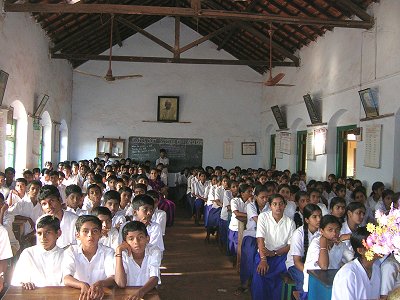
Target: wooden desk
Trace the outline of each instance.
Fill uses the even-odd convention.
[[[339,269],[331,269],[329,270],[308,270],[309,277],[308,296],[308,300],[331,300],[333,280],[335,276]]]
[[[80,290],[62,286],[60,287],[48,287],[38,288],[34,290],[25,290],[20,287],[10,287],[2,299],[5,300],[17,300],[21,299],[38,300],[75,300],[79,299]],[[103,300],[120,300],[124,299],[134,291],[138,289],[138,287],[128,287],[124,289],[116,288],[111,289],[109,288],[104,288],[105,292]],[[157,290],[153,290],[145,296],[145,300],[159,299]]]

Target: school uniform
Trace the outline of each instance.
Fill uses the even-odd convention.
[[[34,206],[29,196],[27,194],[21,201],[17,203],[13,206],[8,209],[8,212],[14,215],[15,216],[19,215],[21,216],[28,217],[35,223],[38,218],[42,215],[43,215],[43,211],[41,206],[39,202],[38,202]],[[24,225],[24,230],[23,234],[25,235],[28,234],[34,230],[31,226],[27,220]]]
[[[226,245],[227,241],[228,233],[228,226],[229,226],[228,222],[229,214],[228,210],[228,206],[230,206],[230,201],[233,197],[231,192],[228,188],[228,190],[224,190],[223,195],[223,205],[221,209],[219,223],[218,228],[219,234],[219,238],[222,245]]]
[[[380,211],[384,213],[385,214],[389,212],[390,210],[391,209],[387,209],[383,201],[384,200],[379,200],[376,204],[374,210],[377,211],[379,210]]]
[[[88,196],[85,196],[82,207],[82,210],[84,210],[90,213],[92,211],[93,207],[93,203],[89,198]]]
[[[100,280],[104,280],[111,276],[115,275],[115,269],[114,250],[103,245],[99,244],[96,252],[90,261],[86,257],[83,253],[81,245],[72,245],[65,250],[62,265],[63,278],[68,275],[72,276],[76,279],[87,283],[91,285]]]
[[[63,203],[67,202],[66,201],[66,191],[65,193],[66,186],[63,184],[61,184],[57,186],[58,189]]]
[[[204,207],[204,200],[196,197],[199,196],[205,198],[206,196],[206,188],[209,184],[208,180],[203,183],[201,181],[197,181],[194,186],[194,190],[192,192],[194,193],[195,197],[194,205],[194,209],[193,213],[195,213],[199,211],[202,211]]]
[[[366,299],[380,299],[380,284],[381,282],[379,265],[375,262],[372,267],[372,273],[371,278],[368,277],[366,271],[357,258],[345,264],[336,274],[333,282],[332,293],[332,300],[343,300]]]
[[[10,258],[13,257],[13,254],[11,246],[10,241],[7,230],[4,226],[0,224],[0,242],[1,240],[0,247],[0,260],[5,260]]]
[[[89,213],[88,211],[78,208],[76,210],[72,208],[67,206],[66,210],[64,210],[75,214],[78,216],[84,215],[88,215]]]
[[[4,199],[7,199],[10,192],[10,189],[8,187],[2,186],[0,188],[0,193],[2,193],[4,197]]]
[[[78,216],[71,212],[65,211],[63,211],[63,216],[61,220],[60,221],[60,228],[62,232],[60,237],[58,238],[56,243],[58,247],[62,248],[62,249],[72,244],[76,244],[76,230],[75,225],[76,221],[78,218]]]
[[[7,202],[8,204],[11,199],[11,205],[8,205],[11,207],[15,205],[15,204],[19,202],[23,199],[25,195],[22,197],[21,197],[18,195],[12,192],[11,193],[10,191],[9,196],[7,200]]]
[[[210,186],[207,203],[208,213],[207,221],[204,225],[208,228],[218,227],[220,215],[221,207],[216,204],[215,200],[219,200],[222,201],[224,191],[222,187],[219,187],[215,185],[214,186]]]
[[[373,212],[371,208],[367,206],[366,205],[366,209],[362,223],[361,222],[360,226],[365,226],[369,223],[375,223],[375,217]]]
[[[286,267],[290,275],[296,284],[296,291],[303,292],[304,277],[303,272],[297,269],[295,265],[293,256],[305,257],[304,248],[304,228],[305,227],[301,226],[295,230],[290,240],[290,249],[287,255],[286,263]],[[311,233],[308,229],[308,242],[310,246],[310,244],[314,238],[320,236],[319,229],[315,233]]]
[[[389,294],[391,291],[400,286],[400,262],[396,259],[394,254],[391,254],[384,258],[384,259],[380,266],[381,277],[381,281],[380,294],[385,296]]]
[[[162,251],[166,250],[165,249],[163,239],[162,230],[160,225],[156,223],[152,222],[150,224],[146,226],[146,229],[150,238],[149,244],[156,246]],[[123,241],[122,232],[123,227],[129,222],[125,222],[120,228],[122,229],[119,232],[119,238],[118,240],[120,245]],[[135,221],[135,217],[133,217],[134,222]]]
[[[126,275],[127,281],[127,286],[144,286],[148,281],[152,277],[158,277],[158,284],[161,284],[160,267],[161,265],[162,253],[158,247],[148,244],[145,249],[145,255],[141,265],[138,265],[132,257],[133,256],[128,256],[127,251],[122,251],[122,261]]]
[[[167,220],[167,213],[163,210],[161,210],[156,207],[154,210],[153,215],[151,221],[152,222],[158,223],[161,226],[162,234],[165,235],[165,232]]]
[[[166,226],[171,226],[174,224],[174,220],[176,208],[176,206],[174,202],[170,200],[163,197],[161,197],[158,206],[158,208],[166,213]]]
[[[378,202],[381,201],[382,201],[382,197],[379,198],[378,201],[375,201],[372,195],[368,197],[366,202],[366,206],[370,207],[373,212],[374,215],[375,213],[375,208]]]
[[[297,209],[294,215],[293,219],[295,223],[296,227],[297,228],[298,228],[303,225],[303,215],[298,208]]]
[[[280,274],[286,272],[286,268],[285,263],[287,256],[286,254],[279,256],[271,257],[267,257],[267,262],[269,266],[268,272],[262,276],[257,271],[257,267],[261,261],[260,254],[257,252],[255,260],[255,267],[253,271],[253,278],[251,286],[252,298],[255,299],[280,299],[281,288],[282,284]],[[291,219],[284,215],[282,217],[277,223],[272,215],[272,211],[262,213],[258,216],[258,220],[256,234],[256,238],[264,238],[264,243],[266,248],[271,251],[277,250],[289,244],[289,240],[295,229],[295,224]]]
[[[120,228],[120,226],[126,222],[125,214],[122,210],[118,210],[120,211],[117,211],[112,219],[112,227],[116,228]]]
[[[346,221],[342,223],[341,232],[340,230],[340,235],[347,234],[352,234],[352,230],[349,227],[347,220]],[[343,242],[353,254],[354,256],[354,251],[351,245],[350,240],[351,239],[344,241]]]
[[[118,247],[119,243],[119,233],[117,229],[112,227],[111,227],[108,233],[107,232],[107,236],[102,236],[99,241],[99,244],[109,247],[115,250]]]
[[[54,286],[58,286],[62,285],[62,272],[60,268],[62,263],[64,250],[56,246],[52,249],[47,251],[40,245],[36,245],[23,250],[16,264],[11,283],[14,286],[22,286],[22,283],[26,283],[30,282],[35,284],[36,287]]]
[[[234,211],[238,211],[244,213],[246,213],[246,204],[240,197],[236,197],[231,199],[231,203],[230,204],[232,213],[230,222],[229,226],[228,237],[228,251],[229,251],[231,255],[236,255],[237,251],[238,241],[238,227],[239,221],[234,213]]]
[[[309,276],[307,272],[309,270],[321,269],[319,268],[318,261],[320,250],[320,241],[321,235],[320,235],[313,239],[309,246],[306,259],[304,264],[304,268],[303,272],[304,276],[304,281],[303,288],[304,292],[308,292],[308,282]],[[347,262],[353,259],[353,254],[348,248],[345,243],[339,243],[338,245],[334,244],[332,248],[328,252],[329,260],[329,264],[328,269],[338,269],[342,264]]]
[[[295,202],[288,200],[284,212],[284,214],[288,217],[293,220],[294,218],[295,213],[297,208],[297,206]]]
[[[13,214],[9,213],[8,210],[4,212],[3,219],[3,224],[2,224],[7,231],[9,240],[13,253],[15,253],[20,249],[20,245],[18,240],[15,237],[13,230],[13,223],[15,218]]]
[[[329,212],[325,204],[321,203],[317,203],[317,204],[320,208],[322,212],[322,216],[329,214]]]
[[[257,208],[254,202],[246,204],[247,221],[246,228],[243,233],[243,237],[241,249],[240,274],[240,279],[242,284],[246,284],[246,281],[251,280],[253,274],[255,257],[257,253],[257,243],[256,234],[257,224],[254,218],[258,216]],[[269,206],[266,205],[260,213],[264,212],[269,210]]]

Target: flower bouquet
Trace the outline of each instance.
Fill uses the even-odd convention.
[[[367,225],[367,229],[370,234],[364,243],[364,245],[367,250],[365,255],[368,261],[373,259],[376,254],[380,256],[388,255],[393,252],[395,255],[400,253],[400,209],[394,209],[392,204],[391,209],[387,215],[381,211],[377,210],[375,216],[377,221],[376,225],[369,223]]]

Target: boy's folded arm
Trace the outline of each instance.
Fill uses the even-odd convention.
[[[149,292],[157,286],[159,278],[155,276],[153,276],[149,278],[149,279],[144,286],[143,286],[139,289],[141,292],[142,296],[143,296]]]
[[[86,290],[86,289],[89,290],[90,286],[88,283],[81,281],[80,281],[72,276],[73,275],[65,275],[63,279],[65,287],[66,286],[72,287],[77,289],[81,289],[81,291]]]

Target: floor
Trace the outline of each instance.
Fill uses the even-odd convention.
[[[181,208],[177,208],[177,213],[174,226],[167,228],[166,234],[164,239],[165,245],[165,249],[161,273],[161,277],[162,283],[159,290],[161,299],[172,299],[177,300],[216,299],[220,300],[229,299],[251,299],[249,292],[243,294],[235,297],[234,292],[239,284],[239,275],[226,254],[218,248],[213,236],[209,244],[205,242],[205,230],[203,226],[195,226],[192,218]]]

